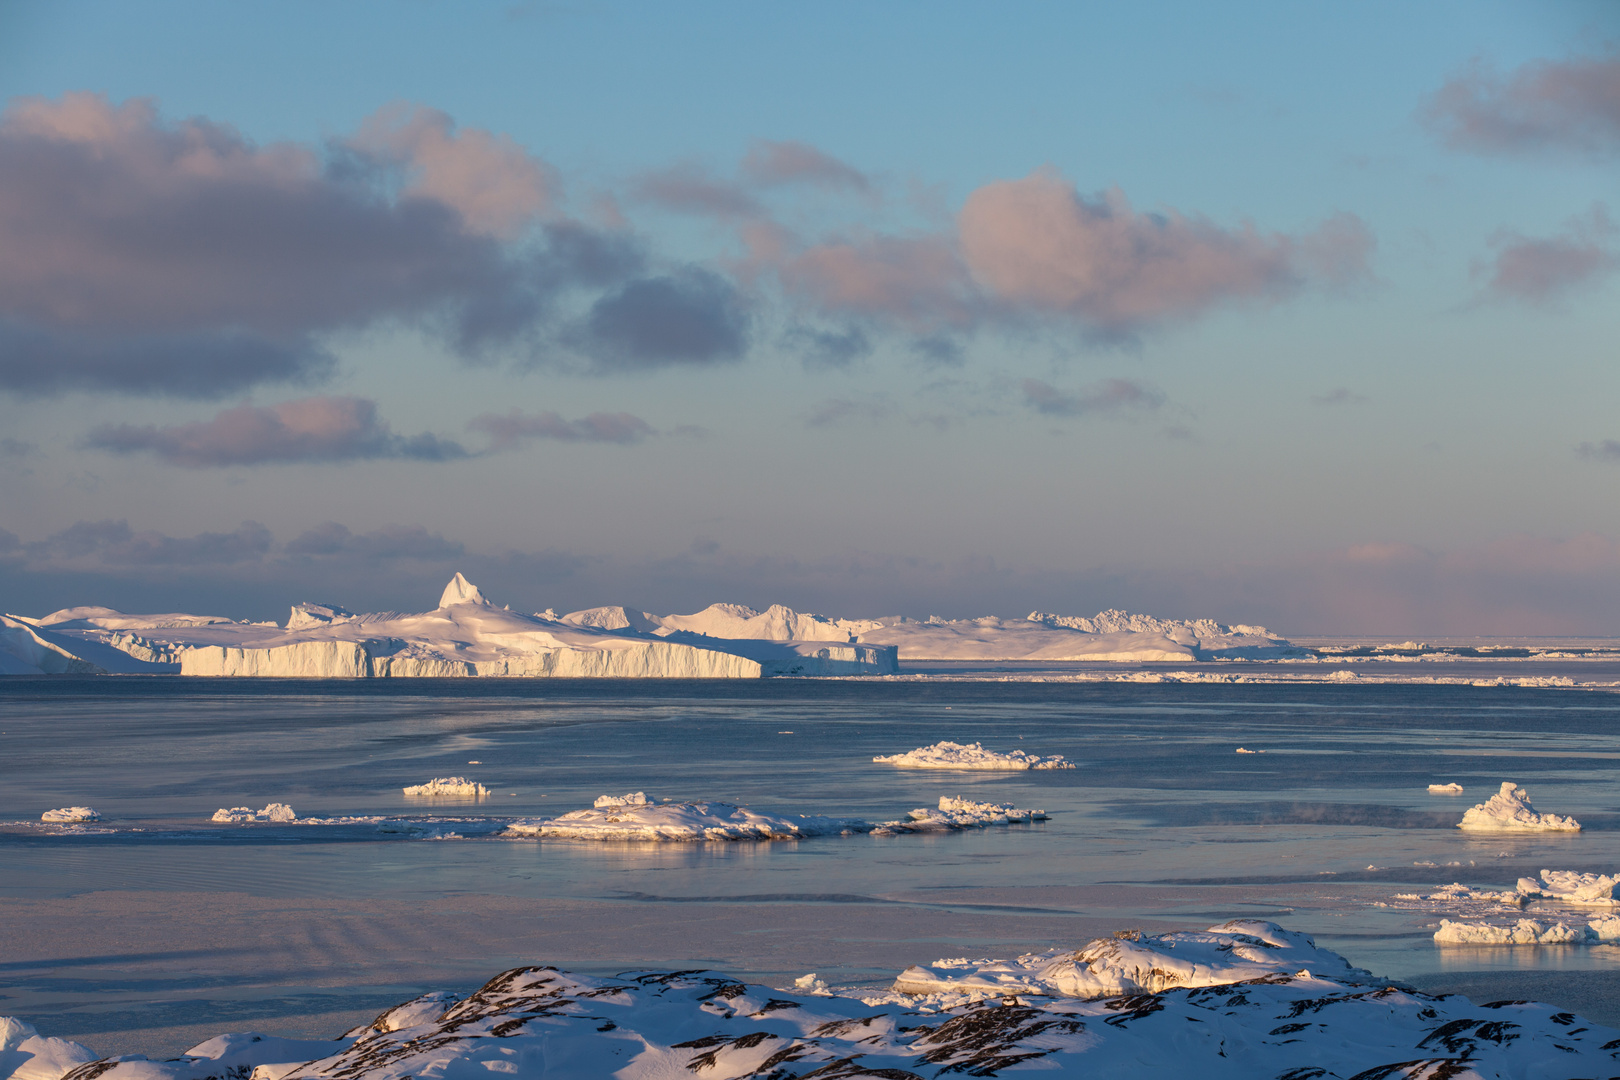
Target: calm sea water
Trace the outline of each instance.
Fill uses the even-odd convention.
[[[1040,926],[1025,949],[1079,944],[1059,937],[1064,917],[1076,926],[1192,926],[1236,916],[1270,917],[1385,975],[1467,981],[1577,973],[1602,1014],[1620,949],[1437,950],[1432,912],[1385,905],[1397,894],[1459,881],[1506,888],[1544,868],[1613,872],[1620,868],[1620,695],[1511,687],[760,681],[747,683],[413,680],[340,682],[25,677],[0,681],[0,901],[12,905],[11,942],[27,942],[25,961],[0,956],[0,1006],[54,1034],[178,1024],[165,1008],[187,1001],[186,1023],[232,1027],[243,1000],[293,999],[317,981],[310,973],[264,976],[201,998],[181,977],[138,983],[116,918],[100,931],[77,926],[57,949],[37,935],[64,932],[37,913],[91,895],[251,894],[269,905],[334,900],[432,901],[449,895],[608,905],[698,919],[706,907],[775,927],[727,953],[738,974],[781,979],[810,969],[817,930],[770,924],[771,911],[827,905],[852,926],[896,911],[940,914],[914,959],[983,954],[1008,925]],[[502,817],[548,815],[588,805],[602,793],[724,800],[778,813],[817,813],[880,820],[957,795],[1047,809],[1049,823],[916,838],[845,837],[767,844],[593,844],[502,840],[490,836]],[[1065,756],[1079,769],[1015,774],[902,772],[870,759],[946,739]],[[1528,787],[1539,809],[1573,814],[1586,830],[1575,836],[1478,837],[1452,827],[1505,779]],[[207,820],[218,807],[287,802],[302,816],[398,815],[429,823],[416,830],[381,832],[376,826],[215,826]],[[435,776],[468,775],[496,794],[480,803],[426,806],[400,793]],[[81,803],[105,817],[100,828],[74,833],[38,828],[42,810]],[[845,962],[831,981],[876,983],[893,977],[892,965]],[[488,974],[512,958],[500,926],[486,927]],[[979,916],[1044,914],[1046,922],[999,923],[996,937]],[[670,940],[669,963],[703,957],[689,942]],[[1462,798],[1430,796],[1430,782],[1460,782]],[[431,818],[465,839],[430,843]],[[377,1001],[396,1000],[410,985],[372,986]],[[486,961],[475,944],[464,958],[470,971]]]

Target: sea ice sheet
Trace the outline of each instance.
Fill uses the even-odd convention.
[[[874,757],[872,761],[902,768],[925,769],[1007,771],[1073,769],[1075,765],[1061,756],[1041,756],[1018,750],[1003,753],[985,749],[980,742],[962,744],[946,740],[901,754]]]

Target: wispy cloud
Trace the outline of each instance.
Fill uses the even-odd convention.
[[[1150,411],[1158,409],[1165,401],[1164,393],[1135,380],[1115,378],[1102,381],[1083,388],[1077,392],[1067,392],[1037,379],[1023,379],[1020,385],[1024,404],[1035,411],[1047,416],[1076,417],[1098,414],[1115,414],[1132,411]]]
[[[629,413],[596,413],[570,421],[552,410],[530,415],[514,408],[506,414],[487,413],[473,419],[468,425],[470,429],[484,432],[489,436],[491,453],[513,449],[533,440],[610,443],[625,445],[637,443],[657,434],[656,430],[644,420]]]
[[[1361,404],[1366,403],[1368,399],[1363,395],[1341,386],[1311,398],[1313,404],[1326,407]]]
[[[1586,214],[1571,220],[1562,234],[1548,237],[1531,237],[1509,230],[1501,230],[1489,240],[1495,252],[1489,263],[1475,264],[1475,276],[1487,276],[1485,290],[1489,297],[1540,305],[1549,304],[1596,282],[1620,269],[1620,254],[1615,245],[1616,229],[1604,205],[1596,204]]]
[[[1591,460],[1614,464],[1620,464],[1620,441],[1609,439],[1597,443],[1585,442],[1578,445],[1576,452],[1580,457]]]
[[[1559,151],[1604,156],[1620,153],[1620,56],[1535,60],[1506,75],[1478,60],[1450,79],[1426,102],[1419,116],[1452,148],[1476,153],[1518,155]]]

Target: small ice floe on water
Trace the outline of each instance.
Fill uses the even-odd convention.
[[[1524,918],[1511,924],[1467,923],[1443,919],[1433,938],[1439,944],[1462,945],[1588,945],[1620,943],[1620,916],[1604,916],[1585,924]]]
[[[652,803],[640,792],[624,797],[603,796],[594,808],[574,811],[555,818],[518,820],[510,825],[506,835],[595,840],[674,841],[733,840],[784,840],[867,831],[872,827],[863,821],[801,815],[790,817],[762,813],[721,801]]]
[[[828,997],[833,996],[826,982],[813,973],[795,979],[794,986],[795,990],[815,996]]]
[[[491,792],[483,785],[462,777],[455,777],[436,778],[424,784],[403,787],[403,794],[416,797],[443,797],[480,798],[488,796]]]
[[[1200,931],[1186,931],[1155,935],[1125,930],[1110,938],[1095,939],[1078,950],[1056,950],[1000,961],[953,959],[905,969],[892,988],[902,994],[975,993],[998,996],[1031,995],[1046,997],[1097,998],[1136,994],[1157,994],[1170,989],[1218,986],[1284,975],[1295,975],[1383,985],[1387,982],[1351,965],[1341,955],[1318,947],[1308,934],[1292,932],[1265,920],[1235,920]]]
[[[85,806],[74,806],[45,811],[41,816],[40,821],[50,823],[62,823],[91,822],[101,820],[101,814],[92,808]]]
[[[1455,796],[1463,794],[1464,789],[1460,784],[1454,783],[1446,783],[1444,784],[1430,784],[1427,788],[1428,793],[1434,795],[1440,795]]]
[[[923,826],[936,825],[959,828],[1047,820],[1048,815],[1042,810],[1016,808],[1011,804],[988,803],[946,796],[941,796],[937,809],[922,808],[911,811],[908,816],[910,820]],[[894,831],[897,823],[890,823],[882,827]]]
[[[1268,923],[1232,923],[1198,934],[1092,942],[1071,957],[1094,956],[1111,943],[1124,953],[1115,984],[1168,983],[1160,992],[1068,995],[1055,987],[1021,991],[1029,973],[1019,971],[1009,984],[989,976],[983,988],[917,996],[822,987],[818,976],[807,976],[790,990],[754,985],[716,971],[637,970],[606,978],[532,966],[501,972],[469,996],[437,992],[407,1002],[325,1044],[244,1033],[216,1037],[176,1059],[107,1058],[77,1074],[107,1080],[190,1080],[205,1077],[390,1079],[409,1077],[561,1076],[708,1077],[816,1076],[876,1077],[1053,1075],[1149,1080],[1165,1077],[1347,1077],[1474,1080],[1490,1077],[1608,1076],[1613,1070],[1608,1049],[1619,1033],[1547,1005],[1520,1000],[1478,1005],[1459,995],[1434,996],[1388,984]],[[1236,986],[1229,980],[1194,986],[1163,978],[1165,965],[1259,975]],[[960,978],[987,961],[944,961],[933,966]],[[87,1053],[25,1079],[54,1080]]]
[[[1571,817],[1537,812],[1530,802],[1528,792],[1512,782],[1503,782],[1499,792],[1484,803],[1479,804],[1468,810],[1457,828],[1470,831],[1580,831],[1581,825]]]
[[[217,823],[243,823],[266,822],[284,823],[296,821],[297,815],[289,805],[280,803],[271,803],[257,813],[247,806],[216,810],[211,820]]]
[[[1520,878],[1517,883],[1517,893],[1527,899],[1555,900],[1573,904],[1611,906],[1620,905],[1620,897],[1616,894],[1620,886],[1620,875],[1606,875],[1568,871],[1544,870],[1540,874],[1540,880],[1533,878]]]
[[[1408,893],[1396,894],[1395,899],[1402,901],[1428,901],[1436,904],[1453,905],[1486,904],[1518,907],[1524,903],[1526,897],[1518,891],[1482,889],[1454,882],[1428,893]]]
[[[1241,746],[1235,749],[1235,753],[1240,754],[1262,754],[1266,752],[1262,750],[1251,750]]]
[[[1003,753],[985,749],[981,743],[961,744],[948,740],[900,754],[874,757],[872,761],[902,768],[1007,771],[1071,769],[1077,767],[1061,756],[1044,757],[1019,750]]]

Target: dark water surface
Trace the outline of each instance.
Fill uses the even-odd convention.
[[[1530,985],[1599,1021],[1620,1022],[1615,992],[1620,949],[1596,948],[1437,949],[1432,912],[1380,906],[1399,894],[1454,881],[1505,888],[1543,868],[1611,872],[1620,867],[1620,695],[1511,687],[816,681],[707,682],[515,680],[298,681],[48,677],[0,679],[0,822],[1,884],[0,1010],[103,1049],[140,1049],[226,1028],[315,1033],[433,986],[473,984],[515,962],[552,962],[583,969],[724,964],[737,974],[778,982],[814,969],[833,983],[884,983],[904,962],[1062,947],[1118,927],[1184,928],[1239,916],[1274,918],[1380,973],[1480,995]],[[1050,822],[939,836],[823,838],[782,844],[599,844],[495,840],[502,818],[558,814],[637,789],[655,797],[726,799],[760,810],[890,820],[948,794],[1047,809]],[[943,739],[1067,756],[1079,769],[1010,774],[900,771],[870,761]],[[1478,836],[1452,826],[1507,779],[1528,787],[1538,808],[1578,817],[1580,835]],[[303,817],[402,815],[418,825],[214,826],[216,808],[286,802]],[[480,780],[496,792],[483,802],[423,805],[400,788],[452,774]],[[38,827],[44,809],[93,805],[106,820],[80,833]],[[1427,784],[1456,781],[1463,798],[1428,796]]]

